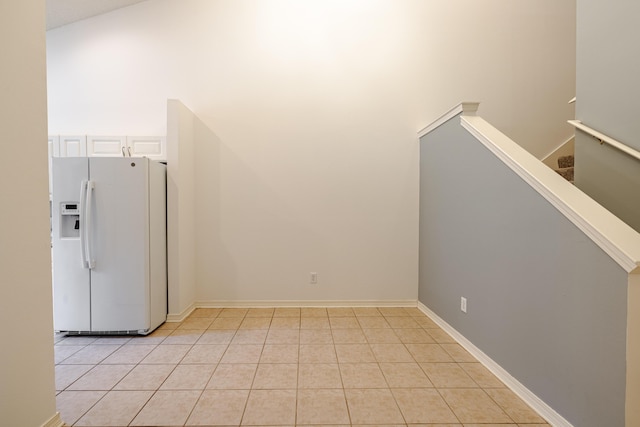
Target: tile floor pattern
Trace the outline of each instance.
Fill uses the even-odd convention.
[[[166,323],[147,337],[74,337],[57,334],[55,340],[57,406],[66,424],[76,426],[433,426],[545,426],[549,425],[431,320],[416,308],[383,307],[375,308],[356,307],[352,308],[198,308],[182,323]]]

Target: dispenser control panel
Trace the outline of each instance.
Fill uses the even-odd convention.
[[[80,220],[80,215],[79,204],[76,202],[63,202],[60,206],[60,238],[79,238]]]
[[[61,210],[62,215],[78,215],[79,213],[78,203],[62,203]]]

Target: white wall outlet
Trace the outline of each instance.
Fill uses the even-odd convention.
[[[465,297],[461,297],[460,305],[460,309],[462,312],[467,313],[467,300]]]
[[[311,272],[310,275],[310,284],[317,284],[317,273],[315,272]]]

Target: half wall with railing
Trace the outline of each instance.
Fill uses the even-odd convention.
[[[420,241],[419,306],[454,337],[552,425],[565,426],[609,426],[640,425],[640,415],[633,402],[640,402],[640,337],[640,290],[640,237],[638,233],[527,152],[476,114],[478,103],[462,103],[420,132]],[[461,298],[466,298],[466,312],[461,311]],[[452,171],[450,159],[455,159],[456,168]]]
[[[640,198],[636,197],[640,185],[640,153],[632,146],[615,139],[577,120],[570,120],[569,123],[576,128],[575,139],[576,176],[575,181],[576,186],[640,233]]]

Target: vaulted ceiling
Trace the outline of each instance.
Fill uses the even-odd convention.
[[[47,30],[59,27],[74,22],[78,21],[137,3],[146,0],[46,0],[47,13],[46,20],[46,26]]]

